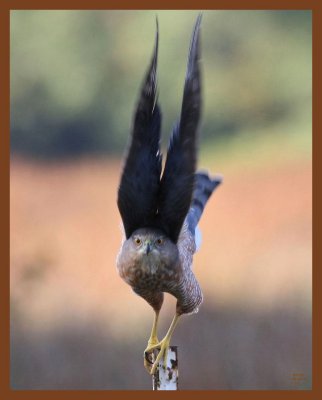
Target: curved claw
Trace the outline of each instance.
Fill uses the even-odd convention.
[[[146,351],[144,351],[144,357],[146,361],[152,365],[153,363],[152,359],[150,359],[151,354],[152,354],[154,353],[149,353]]]
[[[156,356],[154,352],[154,350],[160,347],[162,345],[161,344],[157,338],[157,337],[153,339],[148,341],[148,345],[146,349],[144,351],[144,366],[150,373],[151,367],[154,363]]]
[[[161,359],[163,356],[163,366],[165,370],[167,366],[167,359],[168,351],[170,344],[171,337],[181,314],[176,314],[172,321],[168,331],[166,335],[161,342],[156,343],[156,340],[151,340],[148,342],[148,346],[144,353],[144,364],[147,369],[152,376],[154,374]],[[146,353],[152,353],[155,357],[154,350],[160,349],[151,368],[151,364],[147,365],[148,361],[146,361]],[[156,339],[156,335],[155,337],[152,339]]]
[[[162,357],[163,359],[163,368],[165,369],[167,365],[167,358],[169,346],[169,340],[162,340],[159,345],[161,345],[154,348],[156,348],[160,347],[159,353],[158,354],[154,362],[150,371],[150,373],[152,376],[155,372]]]
[[[153,363],[151,359],[150,361],[147,357],[144,357],[144,366],[148,373],[150,373]]]

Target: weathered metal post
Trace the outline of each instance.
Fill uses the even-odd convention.
[[[154,374],[152,379],[153,381],[153,390],[178,390],[178,361],[177,346],[170,346],[168,352],[166,369],[163,365],[164,361],[162,357],[160,361],[155,373]]]

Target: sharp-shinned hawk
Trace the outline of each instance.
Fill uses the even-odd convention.
[[[125,161],[118,192],[118,207],[123,221],[125,236],[117,260],[117,267],[120,275],[132,288],[134,292],[141,296],[153,307],[155,314],[151,335],[145,352],[144,364],[151,374],[154,373],[161,358],[166,361],[171,336],[181,315],[197,312],[202,300],[202,292],[192,270],[192,260],[196,247],[197,225],[206,203],[213,191],[221,182],[221,177],[210,178],[206,172],[196,172],[197,140],[197,133],[201,110],[200,54],[200,32],[201,14],[196,21],[191,40],[180,119],[173,130],[168,149],[166,162],[162,174],[162,158],[159,147],[161,122],[161,114],[158,102],[156,76],[158,49],[158,23],[152,60],[143,83],[134,117],[130,144]],[[157,323],[165,292],[169,293],[177,298],[176,313],[168,331],[163,340],[159,341],[157,337]],[[153,364],[149,357],[158,348],[159,352]]]

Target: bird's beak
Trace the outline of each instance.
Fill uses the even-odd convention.
[[[151,246],[149,242],[148,242],[146,246],[146,255],[148,255],[151,251]]]

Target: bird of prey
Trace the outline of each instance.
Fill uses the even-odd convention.
[[[159,33],[157,24],[155,43],[152,59],[144,80],[135,112],[129,145],[119,185],[117,203],[123,223],[125,235],[117,259],[117,268],[121,277],[131,286],[134,292],[145,299],[153,307],[155,314],[151,335],[144,353],[144,364],[150,373],[154,373],[163,356],[165,366],[171,336],[181,315],[197,312],[203,298],[201,289],[192,270],[192,258],[196,250],[197,232],[197,225],[207,201],[216,187],[222,182],[219,176],[212,178],[205,172],[196,172],[197,146],[197,134],[201,110],[200,53],[200,32],[201,14],[196,21],[191,39],[180,118],[175,125],[168,148],[166,161],[162,174],[162,158],[159,147],[161,122],[161,114],[158,102],[156,77]],[[164,298],[164,291],[177,298],[176,313],[168,331],[163,340],[159,341],[157,337],[157,327],[159,314]],[[159,350],[155,359],[153,356],[155,350]]]

